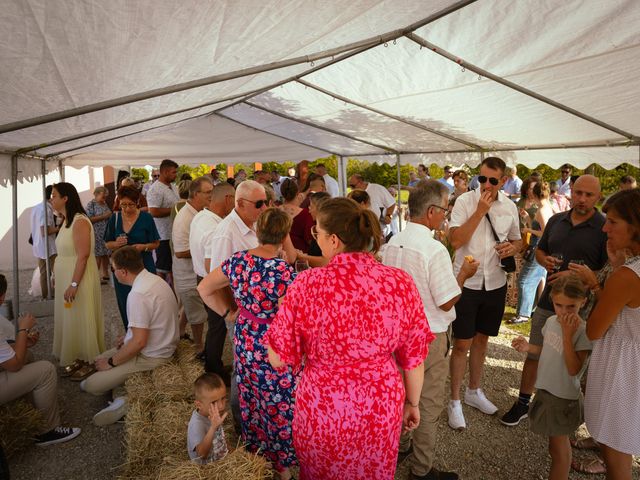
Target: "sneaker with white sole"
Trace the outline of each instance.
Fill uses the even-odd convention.
[[[465,391],[464,402],[469,405],[475,408],[488,415],[492,415],[496,413],[498,409],[492,402],[487,399],[480,387],[474,392],[468,389]]]
[[[127,412],[127,402],[125,397],[116,397],[110,404],[110,405],[94,415],[93,420],[94,424],[98,426],[104,426],[114,424],[123,417]]]
[[[462,409],[461,403],[458,401],[450,401],[448,405],[448,423],[451,428],[455,430],[462,430],[466,428],[466,424]]]
[[[35,444],[40,447],[43,447],[59,443],[66,442],[75,438],[81,433],[81,428],[65,427],[58,426],[50,431],[35,437]]]

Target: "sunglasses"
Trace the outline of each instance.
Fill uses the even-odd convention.
[[[265,200],[252,201],[247,199],[242,198],[239,200],[243,200],[248,202],[254,204],[255,208],[258,209],[262,208],[263,206],[267,206],[267,202],[266,198]]]
[[[485,184],[488,180],[491,185],[496,186],[499,184],[499,179],[492,177],[488,177],[480,175],[479,177],[478,175],[478,182],[481,184]]]
[[[445,208],[438,205],[432,204],[427,206],[429,207],[427,208],[433,207],[439,209],[444,212],[447,212],[448,214],[448,208]]]
[[[568,174],[572,172],[569,170],[562,170],[561,173],[566,174]]]

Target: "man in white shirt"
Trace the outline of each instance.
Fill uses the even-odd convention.
[[[182,303],[187,321],[190,325],[193,336],[194,345],[197,351],[203,350],[203,336],[204,324],[207,318],[203,302],[196,290],[197,285],[196,274],[193,267],[192,257],[190,247],[190,234],[191,224],[195,216],[210,203],[214,187],[208,177],[198,177],[190,184],[188,200],[177,214],[173,222],[172,231],[173,256],[172,261],[172,267],[175,290]],[[181,336],[185,333],[181,331]]]
[[[390,231],[390,225],[396,206],[395,200],[384,186],[364,181],[364,177],[358,174],[353,174],[349,180],[349,185],[351,189],[358,189],[365,190],[368,194],[370,198],[370,210],[380,218],[381,227],[385,237]]]
[[[159,176],[159,170],[153,168],[150,181],[144,184],[141,191],[142,195],[146,198],[148,191],[153,184],[154,183],[158,180]]]
[[[480,263],[475,275],[465,282],[461,298],[456,307],[456,319],[453,324],[454,344],[450,365],[451,377],[451,400],[448,407],[449,425],[455,429],[464,429],[466,425],[460,401],[460,391],[466,368],[467,355],[470,350],[470,376],[464,402],[491,416],[498,408],[486,398],[480,387],[487,345],[489,336],[497,336],[504,311],[506,292],[506,275],[500,264],[502,259],[513,255],[519,250],[521,242],[517,206],[499,190],[507,179],[505,172],[506,165],[502,159],[495,157],[488,157],[483,160],[478,179],[481,188],[458,196],[451,215],[449,238],[452,246],[456,249],[454,271],[459,272],[466,256],[471,256]],[[491,224],[502,243],[497,243],[492,232]]]
[[[571,198],[571,181],[572,167],[568,164],[564,164],[561,168],[561,178],[556,181],[558,188],[557,192],[559,195],[563,195],[568,198]]]
[[[506,175],[508,175],[508,178],[504,185],[502,190],[506,196],[510,198],[515,201],[519,199],[521,195],[522,180],[517,176],[517,168],[515,165],[512,167],[507,167]]]
[[[339,185],[337,181],[327,173],[326,167],[323,163],[316,165],[315,169],[316,173],[324,178],[325,182],[326,191],[334,198],[340,196],[339,189]]]
[[[422,182],[411,191],[408,202],[411,219],[404,230],[391,238],[381,251],[383,263],[402,269],[411,275],[419,291],[430,328],[437,338],[429,346],[429,354],[424,362],[424,381],[419,404],[420,423],[412,435],[404,435],[401,439],[401,455],[408,454],[413,436],[413,453],[411,469],[413,479],[432,479],[455,480],[459,477],[453,472],[439,471],[433,467],[438,419],[444,406],[445,386],[448,373],[449,327],[455,318],[454,304],[459,300],[462,286],[467,279],[474,275],[478,267],[479,262],[464,262],[456,279],[449,254],[443,244],[433,238],[433,231],[439,229],[446,218],[449,200],[449,191],[443,184],[434,180],[427,180]]]
[[[206,255],[210,258],[210,270],[213,271],[232,255],[236,252],[256,248],[259,244],[255,230],[255,223],[260,215],[267,207],[267,199],[264,187],[253,180],[245,180],[236,187],[235,208],[218,226],[211,239]],[[220,321],[216,322],[215,329],[210,336],[217,340],[208,345],[205,354],[205,369],[220,374],[224,381],[228,381],[229,375],[224,369],[222,357],[224,342],[227,332],[227,327],[224,320],[227,315],[223,315]],[[237,390],[235,382],[235,376],[231,376],[231,406],[235,420],[240,424],[240,419]],[[231,289],[219,290],[221,296],[222,295],[232,298]],[[209,332],[206,337],[209,341]]]
[[[45,242],[48,243],[48,250],[50,266],[50,274],[53,274],[54,266],[57,253],[55,241],[56,235],[60,228],[55,225],[53,210],[49,203],[51,197],[52,185],[46,186],[46,213],[42,203],[39,203],[32,209],[30,221],[33,254],[38,260],[38,265],[40,276],[40,282],[42,297],[44,299],[48,298],[48,290],[49,282],[47,277],[46,266],[47,251]],[[47,231],[45,236],[45,216],[46,218],[46,229]]]
[[[171,288],[162,278],[145,270],[140,253],[134,247],[124,246],[112,253],[111,262],[114,273],[119,282],[132,287],[127,299],[128,330],[124,338],[119,339],[116,347],[105,352],[96,358],[95,365],[98,371],[80,383],[81,389],[94,395],[102,395],[124,384],[127,377],[136,372],[151,370],[169,361],[173,355],[179,340],[178,309],[176,298]],[[126,397],[115,397],[113,403],[93,416],[94,423],[99,426],[115,423],[126,414],[127,406]]]
[[[177,175],[177,163],[168,159],[164,159],[161,163],[159,171],[160,175],[158,179],[149,189],[147,196],[147,201],[149,209],[149,213],[154,217],[154,221],[160,237],[160,244],[156,251],[156,268],[159,275],[164,278],[169,277],[172,270],[172,255],[170,246],[170,242],[172,231],[171,211],[174,206],[180,199],[177,188],[173,183]]]

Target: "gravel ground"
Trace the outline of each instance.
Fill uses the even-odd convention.
[[[438,439],[436,451],[436,468],[456,470],[462,479],[475,479],[510,480],[514,478],[529,479],[545,479],[549,466],[546,439],[530,433],[526,421],[517,427],[508,428],[499,423],[498,416],[490,417],[466,405],[464,411],[468,428],[462,432],[451,431],[446,422],[446,412],[442,415],[438,430]],[[92,416],[107,404],[109,397],[94,397],[80,391],[77,384],[66,379],[60,379],[58,396],[63,424],[82,427],[82,434],[76,440],[44,449],[32,447],[9,461],[13,480],[60,479],[77,480],[86,479],[105,480],[115,478],[118,468],[124,461],[122,423],[106,427],[97,427],[92,424]],[[485,371],[485,393],[499,408],[498,415],[504,413],[516,398],[522,364],[522,355],[511,349],[510,343],[515,333],[503,327],[499,337],[490,340]],[[102,287],[105,310],[106,342],[110,346],[117,336],[123,333],[112,287],[107,285]],[[53,316],[38,319],[38,327],[41,333],[40,343],[32,349],[37,358],[54,361],[51,355]],[[26,293],[32,272],[24,271],[21,275],[22,298],[27,301]],[[395,478],[405,480],[409,473],[409,458],[398,467]],[[640,480],[640,463],[636,458],[632,478]],[[577,474],[572,471],[570,479],[605,478]],[[3,272],[9,280],[9,297],[12,293],[10,272]],[[591,455],[584,452],[574,451],[575,456]],[[587,435],[583,425],[578,435]]]

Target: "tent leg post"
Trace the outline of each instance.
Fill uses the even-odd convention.
[[[42,178],[42,206],[44,214],[43,215],[43,226],[45,234],[45,259],[47,280],[46,278],[47,286],[47,299],[51,299],[52,297],[51,275],[50,254],[48,238],[49,237],[48,230],[48,202],[46,196],[46,176],[47,172],[46,165],[46,159],[43,158],[41,162],[42,164],[41,170]]]
[[[346,196],[346,191],[347,177],[346,179],[347,171],[347,165],[343,156],[341,154],[338,158],[338,175],[339,191],[341,196]]]
[[[397,193],[398,225],[398,229],[401,233],[402,229],[402,213],[401,206],[402,208],[401,197],[400,193],[401,191],[400,187],[401,185],[401,173],[400,168],[401,164],[400,159],[400,154],[396,154],[397,179],[397,186],[398,184]]]
[[[13,154],[12,159],[11,179],[12,185],[12,212],[13,234],[13,299],[12,297],[14,321],[16,330],[17,333],[18,323],[18,317],[20,313],[19,289],[19,257],[18,234],[18,156]]]
[[[62,159],[59,159],[58,162],[59,177],[61,182],[64,182],[65,180],[65,168]]]

